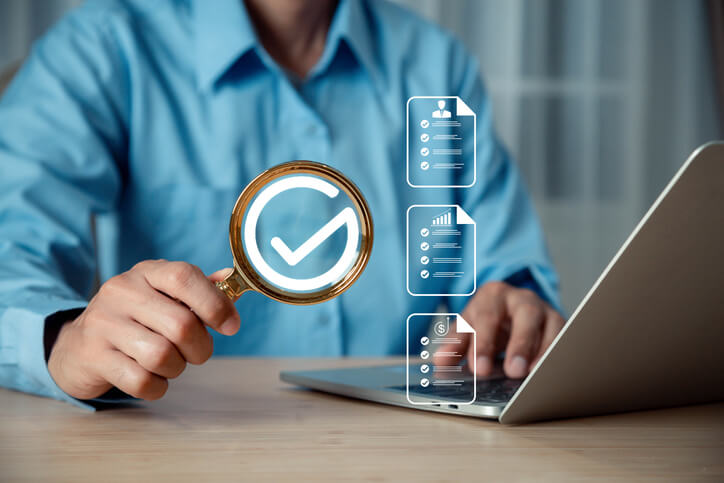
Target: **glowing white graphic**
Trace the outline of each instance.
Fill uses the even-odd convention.
[[[408,184],[415,188],[429,188],[452,187],[462,188],[474,186],[476,180],[476,138],[477,120],[475,112],[458,96],[413,96],[407,101],[406,159]]]
[[[477,279],[476,262],[476,223],[459,205],[413,205],[407,209],[407,289],[409,294],[415,296],[469,296],[475,292]]]
[[[356,223],[356,218],[352,208],[347,207],[338,214],[297,249],[293,251],[287,246],[285,242],[278,237],[273,237],[271,241],[272,247],[276,249],[280,256],[291,266],[295,266],[314,250],[338,229],[346,224],[348,225]]]
[[[472,347],[472,353],[476,353],[477,342],[475,329],[458,314],[452,313],[414,313],[407,318],[407,333],[406,390],[408,403],[419,405],[429,405],[450,402],[466,405],[475,402],[477,389],[476,374],[476,358],[467,361],[468,371],[464,367],[463,362],[468,352],[469,343]],[[429,334],[418,340],[415,335],[432,328]]]
[[[247,255],[260,274],[270,282],[286,290],[299,291],[313,291],[334,283],[341,279],[354,262],[357,255],[359,234],[359,221],[354,210],[349,207],[345,208],[293,252],[279,237],[273,237],[270,244],[290,266],[296,265],[344,224],[347,226],[347,240],[341,256],[334,266],[324,273],[311,278],[298,279],[285,276],[273,269],[264,259],[258,247],[256,237],[256,229],[262,210],[272,199],[281,193],[296,188],[304,188],[316,190],[333,199],[339,194],[339,189],[325,180],[311,176],[294,176],[281,179],[265,187],[250,205],[244,225],[243,237]]]
[[[435,118],[451,118],[451,112],[445,109],[446,104],[445,100],[440,100],[437,102],[438,108],[439,109],[432,112],[432,117]]]

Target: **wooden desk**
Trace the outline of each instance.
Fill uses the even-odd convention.
[[[508,427],[489,421],[434,414],[352,400],[296,389],[278,381],[279,369],[339,366],[336,360],[302,360],[216,359],[200,367],[190,367],[162,400],[133,407],[92,413],[61,403],[0,389],[0,481],[205,481],[256,480],[337,481],[342,478],[373,480],[504,481],[549,481],[580,480],[631,481],[652,479],[684,481],[724,481],[724,404],[702,406]],[[360,365],[370,361],[348,360],[343,364]]]

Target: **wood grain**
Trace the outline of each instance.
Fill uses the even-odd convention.
[[[351,400],[293,388],[277,380],[280,369],[370,364],[370,360],[214,359],[203,366],[189,368],[160,401],[93,413],[62,403],[0,389],[0,481],[309,481],[369,480],[502,481],[724,481],[724,404],[700,406],[508,427],[495,422],[428,413]]]

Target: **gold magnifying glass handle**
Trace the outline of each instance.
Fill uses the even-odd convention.
[[[235,301],[246,291],[250,289],[235,268],[224,280],[215,283],[216,287],[226,294],[228,298]]]

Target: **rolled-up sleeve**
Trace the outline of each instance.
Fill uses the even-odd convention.
[[[92,224],[93,214],[113,211],[120,191],[120,160],[124,159],[123,98],[123,73],[116,48],[101,19],[86,18],[81,11],[67,17],[34,46],[32,53],[0,102],[0,386],[81,404],[60,390],[48,373],[43,339],[47,317],[57,312],[86,306],[96,268]]]

